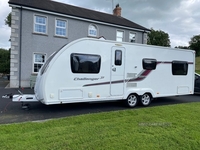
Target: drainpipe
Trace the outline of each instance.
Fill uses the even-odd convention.
[[[22,49],[22,7],[19,9],[21,9],[20,18],[20,40],[19,53],[19,88],[21,88],[21,61],[22,53],[21,55]]]
[[[144,35],[145,31],[143,31],[142,34],[142,44],[144,44]]]

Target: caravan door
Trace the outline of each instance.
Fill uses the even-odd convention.
[[[121,47],[112,47],[111,62],[111,67],[110,88],[110,95],[113,96],[118,96],[123,95],[124,91],[124,78],[125,62],[125,48]]]

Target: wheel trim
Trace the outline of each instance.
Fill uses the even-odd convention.
[[[141,99],[141,101],[143,105],[147,105],[151,102],[151,98],[150,95],[146,94],[144,94]]]
[[[137,104],[137,97],[135,95],[131,95],[130,97],[129,95],[128,102],[129,106],[133,107],[134,106]]]

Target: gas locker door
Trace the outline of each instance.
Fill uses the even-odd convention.
[[[119,96],[124,94],[124,82],[125,60],[125,48],[121,47],[114,47],[112,48],[111,61],[111,67],[110,88],[110,95],[113,96]]]

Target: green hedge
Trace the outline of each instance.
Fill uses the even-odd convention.
[[[0,73],[9,74],[10,72],[10,51],[9,50],[1,49],[0,50]]]

